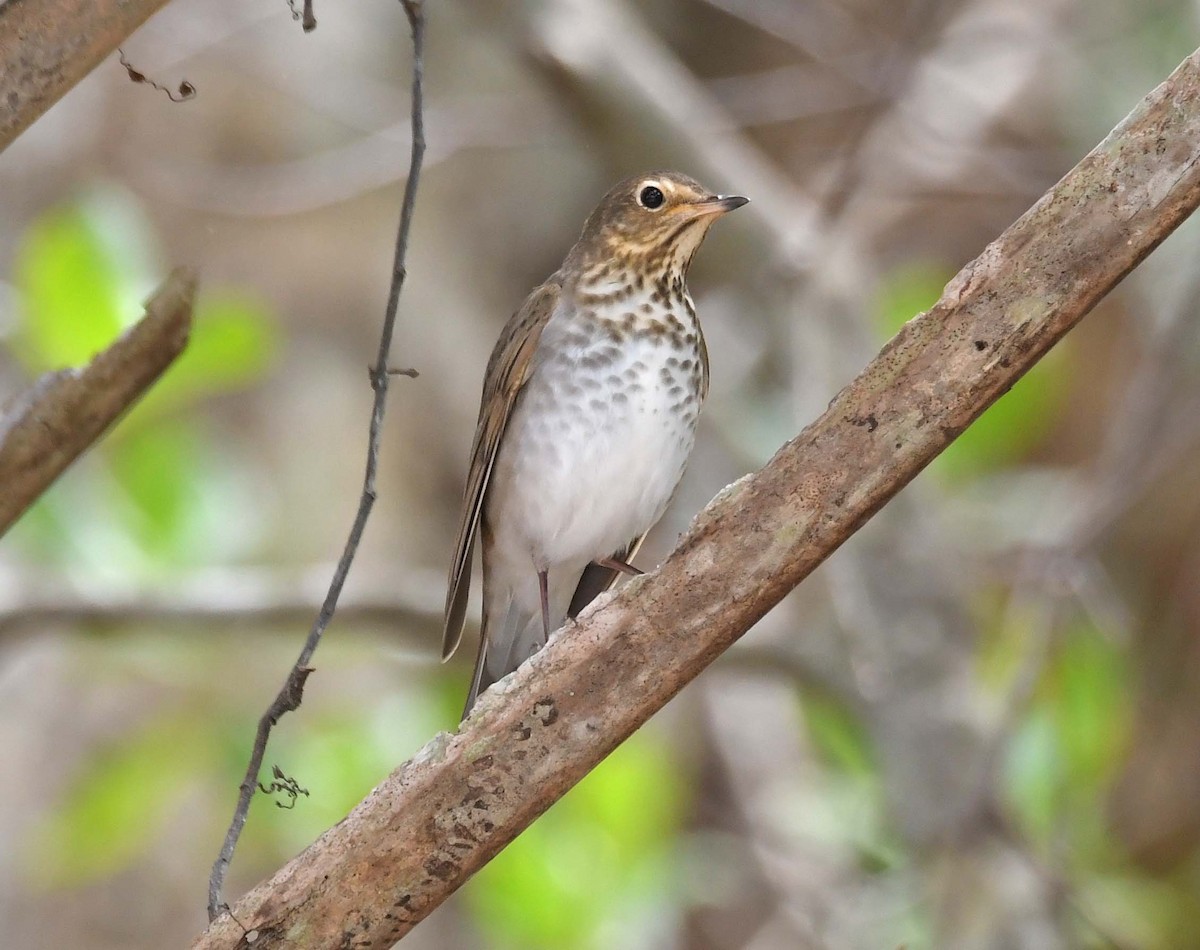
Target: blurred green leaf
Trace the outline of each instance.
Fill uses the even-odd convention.
[[[24,314],[14,345],[31,372],[85,363],[143,315],[141,300],[151,288],[143,262],[154,239],[127,196],[100,192],[45,214],[28,229],[17,252],[15,284],[21,297]],[[147,415],[146,404],[163,413],[211,394],[231,391],[257,380],[268,367],[277,342],[265,305],[245,294],[205,289],[197,306],[193,331],[188,347],[135,411]]]
[[[7,535],[8,542],[25,555],[31,563],[54,564],[66,555],[65,541],[67,534],[64,522],[64,508],[69,507],[63,504],[64,487],[60,484],[54,486],[31,506],[12,527]]]
[[[211,767],[214,749],[209,729],[201,716],[171,716],[158,719],[136,734],[123,736],[121,743],[102,750],[73,784],[61,808],[49,815],[31,834],[29,862],[39,883],[48,887],[77,885],[116,873],[140,856],[158,836],[162,821],[177,805],[181,790]]]
[[[810,738],[827,763],[843,772],[859,776],[874,775],[876,771],[868,734],[858,718],[843,704],[814,690],[807,690],[803,698],[804,715]]]
[[[643,938],[653,932],[649,921],[659,917],[675,883],[671,871],[670,850],[681,823],[685,803],[683,785],[669,756],[653,739],[639,734],[625,743],[479,873],[465,892],[474,914],[492,937],[494,946],[539,950],[611,946],[614,930],[622,932],[622,946],[654,946],[633,940],[633,933]],[[619,926],[621,919],[645,919],[625,929]]]
[[[257,807],[276,813],[271,821],[295,843],[305,843],[346,816],[350,809],[400,761],[385,755],[370,735],[368,723],[361,717],[323,716],[305,723],[301,733],[272,751],[272,757],[283,770],[311,792],[311,798],[300,803],[295,810],[278,809],[269,796],[258,796]],[[269,781],[270,765],[263,771],[263,781]]]
[[[16,543],[42,560],[119,566],[124,572],[165,568],[206,561],[244,546],[248,532],[228,528],[254,523],[246,514],[247,481],[220,459],[220,450],[199,420],[182,417],[201,400],[255,383],[269,367],[279,341],[265,306],[244,293],[206,289],[198,305],[190,345],[149,392],[65,478],[36,503],[13,534]],[[143,314],[142,301],[160,273],[152,251],[157,242],[133,197],[117,188],[94,188],[73,203],[46,213],[29,228],[18,249],[15,284],[21,299],[23,317],[13,337],[14,348],[31,373],[85,362]]]
[[[1112,850],[1105,831],[1103,803],[1108,784],[1125,756],[1131,728],[1131,678],[1126,657],[1119,648],[1095,628],[1083,623],[1061,633],[1043,670],[1029,710],[1009,745],[1006,767],[1006,791],[1022,825],[1033,838],[1045,845],[1065,834],[1072,845],[1073,858],[1082,862],[1099,858]]]
[[[142,315],[141,302],[152,289],[160,268],[154,260],[154,237],[133,195],[119,188],[101,185],[87,190],[75,200],[46,212],[29,227],[17,247],[13,281],[20,297],[23,317],[12,340],[14,349],[31,373],[84,363]]]
[[[23,318],[13,344],[31,373],[86,362],[142,316],[142,302],[162,269],[152,262],[155,237],[129,194],[113,189],[96,189],[73,203],[55,208],[34,222],[23,237],[16,254],[15,285],[22,300]],[[267,369],[277,341],[265,305],[246,294],[206,288],[197,306],[194,330],[187,349],[146,399],[162,411],[191,402],[201,396],[230,391],[255,381]]]
[[[150,553],[169,556],[186,547],[188,525],[193,517],[200,488],[198,482],[206,441],[196,429],[171,424],[161,424],[136,430],[110,449],[109,455],[116,483],[127,493],[128,503],[135,511],[126,511],[123,520],[141,548]]]
[[[1062,781],[1057,740],[1051,715],[1046,709],[1035,709],[1021,723],[1009,744],[1006,757],[1006,794],[1020,820],[1020,824],[1034,840],[1044,845],[1051,840],[1061,810],[1060,793]]]
[[[971,606],[975,629],[980,631],[975,650],[976,665],[982,684],[1000,697],[1007,692],[1014,676],[1018,675],[1022,661],[1030,647],[1028,642],[1032,629],[1033,618],[1022,617],[1009,601],[1009,592],[1002,584],[996,584],[976,591]]]
[[[75,463],[70,471],[46,492],[14,526],[7,537],[32,562],[78,567],[92,573],[95,580],[123,580],[152,564],[149,555],[141,549],[133,534],[129,519],[135,519],[136,510],[122,492],[118,491],[99,450],[93,450]]]
[[[1126,657],[1111,640],[1089,628],[1072,630],[1064,640],[1057,664],[1057,686],[1053,707],[1062,744],[1067,774],[1072,782],[1094,787],[1108,779],[1124,757],[1131,728],[1131,684]]]
[[[881,336],[886,340],[896,334],[902,326],[919,313],[928,309],[937,301],[945,285],[953,277],[953,273],[940,266],[929,263],[913,263],[896,268],[884,276],[876,300],[876,325]]]
[[[1146,875],[1128,873],[1094,875],[1085,879],[1080,887],[1080,903],[1086,917],[1079,928],[1080,935],[1100,946],[1112,947],[1114,939],[1120,947],[1135,947],[1141,950],[1174,950],[1195,946],[1197,902],[1193,890],[1191,901],[1179,899],[1189,891]]]
[[[64,207],[48,213],[31,226],[17,251],[14,279],[21,295],[24,319],[14,339],[14,348],[31,373],[85,362],[117,336],[125,324],[122,316],[120,280],[103,245],[103,237],[92,229],[88,216],[79,207]]]
[[[1066,358],[1064,347],[1052,351],[976,421],[931,464],[931,469],[952,480],[964,480],[1009,465],[1019,460],[1040,442],[1053,425],[1066,388],[1062,364]],[[926,264],[898,268],[884,279],[877,303],[877,323],[883,340],[892,337],[906,321],[935,304],[945,285],[954,275],[945,269]]]
[[[239,466],[231,462],[204,425],[184,426],[168,417],[126,433],[123,439],[108,439],[77,463],[70,475],[51,488],[14,527],[10,537],[31,561],[67,566],[88,572],[95,580],[109,578],[126,584],[130,577],[161,578],[180,568],[228,561],[244,555],[256,541],[268,509],[256,494],[258,487]]]
[[[271,853],[293,854],[340,820],[401,762],[413,755],[444,722],[437,716],[435,691],[422,680],[416,680],[405,690],[357,704],[352,714],[309,715],[303,722],[286,721],[273,737],[262,779],[266,783],[275,764],[311,793],[292,809],[276,807],[276,800],[288,804],[285,796],[255,795],[247,835],[259,847],[269,846]],[[230,745],[230,768],[245,769],[245,737],[253,734],[253,723],[242,723],[241,742]],[[337,647],[322,663],[326,671],[337,667]]]
[[[190,405],[200,399],[237,390],[255,382],[269,369],[278,346],[278,336],[263,305],[246,295],[207,291],[202,293],[195,316],[192,336],[185,350],[131,414],[135,425]]]
[[[832,695],[810,688],[804,692],[802,703],[808,735],[826,772],[814,781],[807,794],[801,794],[789,802],[790,819],[799,833],[815,842],[842,848],[852,848],[863,872],[876,873],[900,866],[905,860],[903,844],[888,822],[880,773],[870,735],[862,720],[845,704]]]

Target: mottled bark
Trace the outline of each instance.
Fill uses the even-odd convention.
[[[1070,329],[1200,203],[1200,51],[1190,57],[1084,160],[951,282],[934,308],[909,322],[824,413],[759,471],[728,487],[710,503],[657,572],[634,579],[483,698],[456,735],[440,735],[386,780],[344,820],[233,908],[238,922],[225,914],[194,944],[195,948],[330,946],[385,948],[408,931],[745,632],[919,472]]]

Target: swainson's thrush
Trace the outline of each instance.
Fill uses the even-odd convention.
[[[659,171],[620,182],[600,201],[559,270],[533,291],[502,330],[487,366],[446,604],[443,659],[450,658],[461,640],[475,541],[481,540],[483,572],[483,616],[480,648],[464,716],[481,692],[545,644],[548,634],[613,583],[619,572],[640,573],[628,564],[648,530],[659,520],[677,487],[693,445],[698,414],[708,387],[708,360],[703,335],[684,280],[692,258],[715,218],[748,202],[744,197],[713,195],[687,175]]]

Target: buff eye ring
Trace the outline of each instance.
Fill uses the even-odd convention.
[[[647,185],[641,189],[638,195],[638,201],[641,206],[650,210],[655,210],[661,207],[665,201],[665,197],[661,189],[653,185]]]

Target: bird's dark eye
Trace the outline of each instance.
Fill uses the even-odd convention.
[[[661,207],[665,199],[662,191],[657,187],[651,185],[642,189],[639,195],[639,203],[644,207],[652,210]]]

